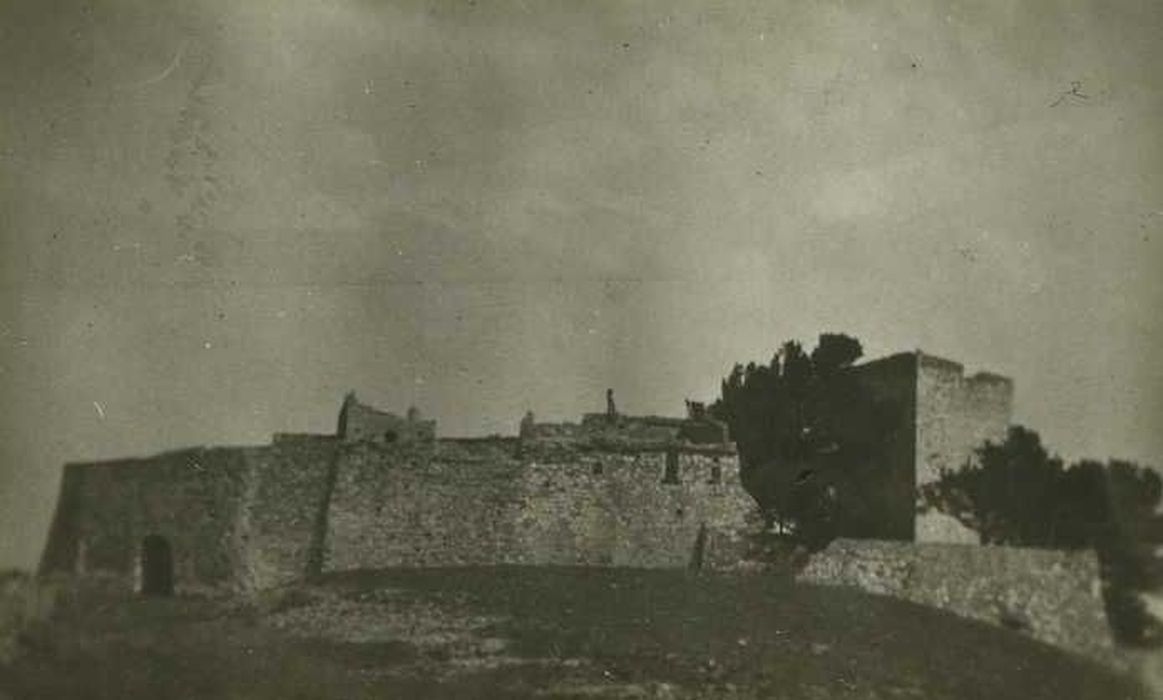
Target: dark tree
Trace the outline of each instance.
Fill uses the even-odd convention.
[[[999,444],[987,443],[978,450],[978,464],[971,468],[945,474],[937,484],[927,486],[923,491],[927,499],[941,510],[949,512],[980,533],[983,543],[1025,546],[1046,546],[1055,541],[1057,528],[1064,516],[1057,491],[1064,471],[1062,460],[1046,452],[1037,433],[1020,426],[1011,426],[1005,441]]]
[[[843,334],[821,334],[817,346],[812,353],[811,359],[814,367],[818,373],[828,374],[833,373],[840,369],[851,365],[863,355],[861,343],[854,338]]]
[[[769,524],[778,523],[782,529],[794,526],[799,533],[815,541],[827,540],[836,499],[835,484],[819,476],[827,471],[826,465],[861,448],[860,440],[837,429],[837,419],[855,410],[865,410],[869,415],[867,421],[845,419],[845,424],[873,425],[871,407],[861,399],[861,389],[846,370],[863,354],[858,340],[844,334],[823,334],[809,356],[795,340],[784,343],[768,364],[736,365],[723,381],[720,398],[710,407],[712,414],[726,422],[740,452],[744,485],[758,502]]]

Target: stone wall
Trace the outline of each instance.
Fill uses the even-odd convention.
[[[321,571],[396,566],[522,564],[600,565],[669,567],[721,560],[717,553],[733,545],[753,504],[739,483],[737,457],[729,447],[671,447],[655,450],[613,450],[555,443],[527,445],[515,438],[390,443],[350,443],[331,436],[281,435],[270,446],[182,450],[145,458],[67,466],[42,572],[101,577],[123,591],[138,590],[143,543],[148,536],[161,536],[172,553],[175,591],[258,590],[302,579]]]
[[[329,502],[340,446],[337,439],[329,436],[316,436],[292,440],[278,440],[271,448],[251,450],[247,454],[244,506],[238,520],[233,547],[243,555],[237,574],[237,585],[245,590],[263,589],[301,579],[318,572],[321,568],[323,540]]]
[[[526,563],[574,565],[603,565],[664,568],[690,566],[700,555],[694,552],[703,529],[702,563],[708,563],[719,539],[730,538],[742,530],[753,502],[739,483],[736,456],[688,451],[646,451],[642,452],[593,452],[526,462],[524,466],[516,511],[518,552]],[[672,460],[678,480],[671,484],[667,479],[667,460]]]
[[[941,470],[957,470],[973,460],[975,450],[988,440],[996,442],[1004,441],[1010,420],[1013,391],[1012,380],[995,375],[983,373],[965,377],[962,365],[930,356],[921,355],[919,359],[917,390],[917,414],[918,485],[939,479]]]
[[[58,509],[42,563],[42,572],[86,575],[106,578],[131,591],[139,585],[141,544],[148,535],[165,537],[172,552],[175,590],[188,592],[233,585],[243,556],[235,543],[235,529],[246,494],[246,460],[254,448],[200,448],[171,452],[148,458],[120,460],[90,464],[72,464],[65,466]]]
[[[490,460],[476,462],[459,450],[446,454],[434,446],[364,444],[345,446],[340,457],[329,512],[323,560],[323,571],[404,566],[489,564],[499,550],[508,551],[511,534],[501,530],[502,519],[493,515],[508,498],[517,475],[516,461]]]
[[[442,440],[429,449],[367,444],[343,451],[330,506],[324,570],[409,566],[504,564],[599,565],[661,567],[688,566],[696,557],[696,543],[703,542],[703,563],[714,562],[711,550],[736,536],[753,504],[739,483],[736,456],[724,450],[617,451],[524,448],[518,452],[501,443],[491,450],[480,444],[467,449]],[[669,459],[676,468],[679,483],[663,483]]]
[[[1099,564],[1094,553],[946,544],[917,544],[868,540],[836,540],[826,549],[814,555],[797,578],[808,583],[853,586],[872,593],[887,595],[954,612],[962,616],[1010,628],[1052,645],[1106,662],[1114,662],[1114,649],[1101,597]]]
[[[148,535],[164,537],[173,557],[174,584],[177,592],[261,589],[304,578],[320,568],[327,502],[334,473],[337,440],[328,436],[277,440],[272,446],[180,450],[147,458],[69,465],[65,468],[57,512],[41,566],[42,574],[64,573],[100,577],[127,591],[139,588],[141,545]]]

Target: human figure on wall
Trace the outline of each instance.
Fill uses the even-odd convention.
[[[614,400],[614,393],[612,388],[608,388],[606,394],[606,400],[607,406],[606,413],[607,421],[611,423],[615,422],[617,417],[617,412]]]

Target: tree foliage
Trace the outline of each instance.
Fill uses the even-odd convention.
[[[1113,460],[1103,463],[1087,459],[1070,465],[1048,452],[1035,431],[1014,425],[1003,443],[988,443],[978,450],[976,463],[955,472],[946,472],[938,482],[922,487],[923,502],[952,515],[980,533],[983,543],[1055,548],[1095,548],[1103,564],[1107,604],[1116,632],[1125,639],[1140,640],[1154,632],[1138,605],[1136,592],[1163,586],[1163,571],[1153,556],[1152,530],[1161,522],[1155,512],[1163,495],[1163,481],[1156,472],[1126,461]]]
[[[876,412],[851,373],[844,371],[863,355],[859,340],[843,334],[823,334],[809,355],[797,341],[786,341],[767,364],[737,364],[722,382],[720,398],[709,409],[727,424],[740,452],[744,484],[757,501],[769,522],[791,527],[816,539],[827,538],[827,532],[809,532],[813,528],[827,529],[835,495],[829,483],[815,477],[830,463],[848,458],[878,438]],[[865,435],[850,426],[866,426]],[[857,411],[864,420],[853,417]]]

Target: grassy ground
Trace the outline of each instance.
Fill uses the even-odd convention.
[[[343,575],[248,606],[197,600],[141,600],[74,611],[28,637],[20,661],[0,669],[0,697],[12,698],[451,698],[562,697],[983,698],[1140,698],[1133,682],[1008,631],[968,622],[940,612],[847,590],[806,587],[777,576],[716,576],[654,571],[502,568],[371,572]]]

